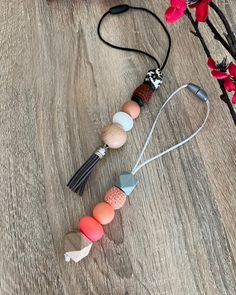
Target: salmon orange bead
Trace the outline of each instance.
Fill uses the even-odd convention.
[[[98,203],[93,210],[93,216],[100,224],[104,225],[110,223],[113,219],[115,215],[115,213],[114,208],[107,203],[105,202],[100,202],[102,203]]]
[[[117,187],[115,186],[113,186],[106,194],[104,200],[116,210],[120,209],[124,204],[126,200],[127,197],[125,193]]]
[[[79,224],[78,227],[81,232],[91,241],[97,241],[101,239],[104,233],[104,232],[103,228],[99,222],[92,217],[88,216],[86,216],[81,219]]]
[[[122,107],[122,111],[127,113],[128,114],[134,119],[136,119],[139,115],[141,110],[139,104],[134,101],[130,100],[130,101],[125,102],[123,106]]]

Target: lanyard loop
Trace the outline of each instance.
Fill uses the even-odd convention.
[[[106,44],[106,45],[115,49],[126,51],[139,53],[145,55],[153,60],[154,60],[157,65],[157,69],[158,68],[162,71],[166,65],[167,62],[170,54],[171,46],[171,38],[169,33],[166,27],[159,17],[156,14],[149,10],[145,8],[141,7],[135,7],[127,5],[119,5],[114,7],[113,7],[102,16],[99,22],[97,29],[97,33],[102,42]],[[101,32],[101,25],[105,17],[110,14],[111,15],[120,14],[128,11],[130,9],[142,11],[143,11],[151,15],[156,19],[163,29],[167,36],[169,42],[167,51],[165,59],[161,67],[159,62],[155,57],[148,53],[144,51],[138,49],[125,47],[121,47],[113,44],[105,40],[102,36],[100,30]]]
[[[155,119],[145,143],[138,159],[131,172],[134,175],[143,167],[153,161],[176,149],[185,144],[197,135],[201,130],[204,126],[208,118],[210,110],[210,103],[208,99],[208,97],[205,91],[195,84],[190,83],[180,87],[170,95],[162,106]],[[182,90],[186,88],[196,96],[202,101],[206,103],[207,107],[206,117],[205,118],[201,126],[191,135],[184,140],[151,158],[141,163],[144,154],[151,139],[158,120],[162,111],[163,111],[168,102],[178,93]]]

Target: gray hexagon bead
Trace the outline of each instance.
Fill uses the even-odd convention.
[[[128,172],[123,172],[118,178],[118,179],[115,184],[115,186],[119,187],[127,196],[129,196],[137,185],[138,184],[138,180],[136,179],[134,175]]]

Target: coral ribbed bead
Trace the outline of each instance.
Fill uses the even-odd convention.
[[[79,224],[78,227],[81,232],[90,240],[93,241],[97,241],[101,239],[104,233],[103,228],[99,222],[92,217],[88,216],[86,216],[81,219]]]
[[[128,114],[134,119],[136,119],[139,115],[141,110],[139,104],[134,101],[130,100],[130,101],[125,102],[122,107],[122,111],[127,113]]]
[[[100,223],[104,225],[105,225],[111,222],[113,219],[115,215],[115,212],[113,207],[107,203],[105,202],[100,202],[102,203],[98,203],[93,210],[93,217]]]
[[[127,139],[127,135],[126,133],[120,125],[116,123],[114,123],[105,127],[102,131],[102,132],[101,136],[104,143],[109,146],[109,148],[113,149],[117,149],[123,146],[125,143]]]
[[[126,200],[127,197],[125,193],[117,187],[113,186],[108,192],[107,190],[106,196],[105,194],[104,200],[116,210],[120,209],[124,204]]]

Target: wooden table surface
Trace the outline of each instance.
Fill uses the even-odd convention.
[[[0,295],[75,294],[136,294],[187,295],[204,294],[215,295],[236,294],[236,139],[235,128],[226,107],[220,100],[217,82],[211,79],[204,54],[198,40],[189,33],[190,27],[186,19],[169,27],[173,40],[173,48],[165,73],[165,81],[152,100],[145,108],[128,137],[128,142],[122,149],[112,152],[98,167],[89,181],[83,199],[69,191],[65,185],[72,174],[100,143],[99,131],[110,121],[111,117],[130,96],[135,87],[140,84],[146,72],[155,65],[151,60],[140,55],[113,50],[100,42],[96,34],[96,27],[101,16],[109,7],[123,2],[100,0],[81,1],[63,0],[52,1],[40,0],[9,0],[0,2],[0,85],[0,168],[0,185],[1,189],[0,216],[1,237],[0,242]],[[91,255],[78,264],[64,262],[63,241],[65,233],[75,228],[81,216],[89,214],[96,203],[101,200],[120,172],[131,169],[157,112],[167,96],[179,86],[192,81],[207,90],[211,104],[211,113],[205,128],[192,142],[144,168],[138,175],[140,185],[110,225],[105,227],[105,236],[101,241],[94,244]],[[119,17],[109,17],[102,28],[103,35],[114,43],[145,49],[163,61],[167,45],[165,36],[154,19],[144,13],[132,11]],[[159,152],[192,133],[201,123],[205,114],[205,106],[190,95],[182,94],[175,98],[162,115],[147,153],[147,157]],[[162,18],[168,1],[155,0],[145,1],[126,1],[134,5],[144,6],[154,11]],[[235,17],[236,5],[233,0],[227,0],[220,4],[236,29]],[[216,59],[225,55],[206,30],[207,41],[211,43]]]

